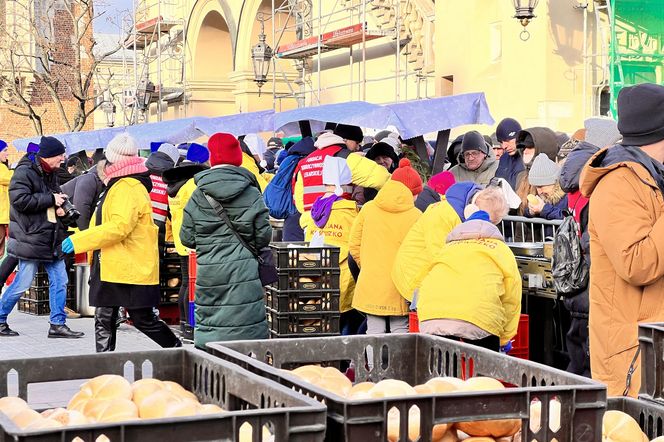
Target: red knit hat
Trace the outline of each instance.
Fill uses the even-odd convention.
[[[444,171],[432,176],[428,181],[427,185],[441,195],[444,195],[448,188],[452,186],[456,182],[453,174],[448,171]]]
[[[240,167],[242,163],[242,151],[238,140],[233,135],[226,133],[216,133],[209,138],[208,143],[208,149],[210,153],[209,161],[211,166],[221,165],[226,164]]]
[[[393,172],[391,179],[402,183],[411,191],[413,195],[418,195],[423,189],[423,182],[418,172],[413,169],[410,162],[407,158],[402,158],[399,162],[399,168]]]

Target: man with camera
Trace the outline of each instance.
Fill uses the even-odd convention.
[[[81,338],[83,333],[70,330],[66,323],[65,305],[68,277],[63,253],[60,246],[65,236],[65,222],[70,223],[76,216],[76,211],[71,204],[66,205],[67,197],[62,193],[58,183],[57,171],[65,157],[65,146],[54,137],[42,137],[37,154],[28,154],[19,161],[9,186],[10,210],[10,229],[8,247],[8,253],[19,260],[18,272],[13,282],[6,290],[0,299],[0,337],[17,336],[18,333],[10,329],[6,319],[22,295],[30,286],[40,264],[44,266],[49,278],[50,328],[48,332],[48,338]]]

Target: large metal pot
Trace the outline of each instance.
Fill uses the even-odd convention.
[[[518,242],[512,242],[507,244],[513,252],[515,256],[530,257],[544,257],[544,243]]]

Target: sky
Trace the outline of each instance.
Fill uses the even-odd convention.
[[[127,13],[131,13],[133,6],[133,0],[102,0],[95,2],[95,6],[97,14],[104,13],[101,17],[97,18],[94,23],[94,32],[103,33],[111,33],[115,34],[119,33],[118,25],[122,25],[122,16]]]

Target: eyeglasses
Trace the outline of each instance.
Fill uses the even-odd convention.
[[[463,157],[466,158],[477,158],[483,155],[484,155],[484,153],[479,151],[474,150],[472,151],[468,151],[463,153]]]

